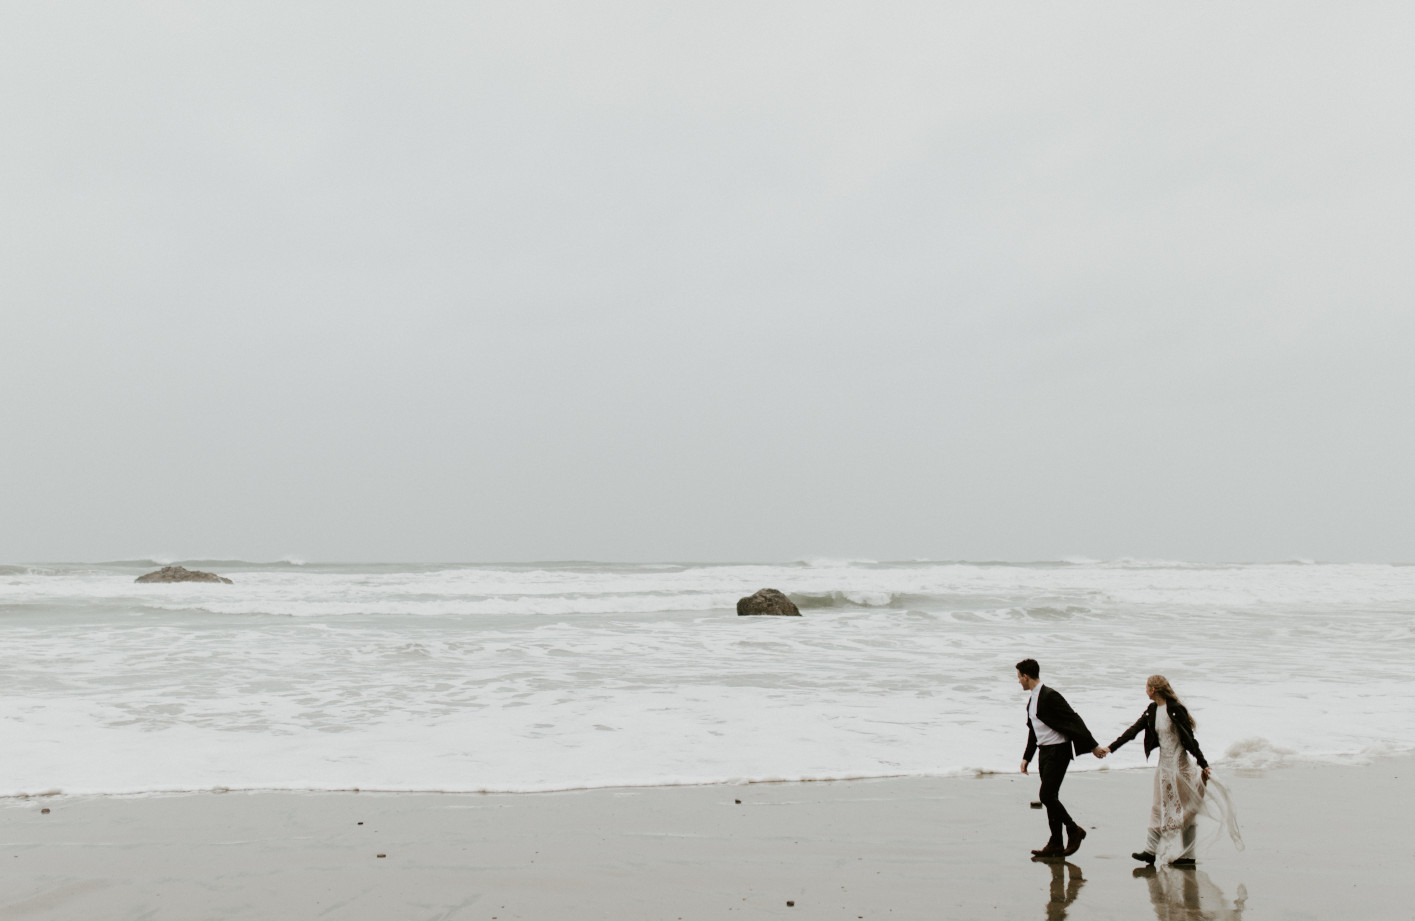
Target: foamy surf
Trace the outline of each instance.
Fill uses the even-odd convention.
[[[43,792],[134,794],[217,789],[528,792],[606,787],[933,775],[1015,770],[1025,735],[1012,663],[1035,655],[1105,744],[1140,715],[1145,675],[1166,673],[1200,718],[1199,737],[1212,762],[1229,769],[1256,769],[1306,760],[1347,762],[1410,749],[1415,732],[1405,665],[1415,644],[1415,567],[1299,564],[1205,566],[1147,561],[1006,564],[816,561],[778,565],[333,565],[199,561],[235,580],[233,585],[138,585],[132,581],[150,562],[0,566],[0,632],[7,654],[0,736],[7,758],[0,796]],[[767,584],[789,592],[806,615],[798,619],[741,619],[734,612],[735,599]],[[1123,769],[1144,764],[1137,745],[1104,762],[1078,761],[1080,769]]]

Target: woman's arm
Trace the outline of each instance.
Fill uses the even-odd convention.
[[[1176,714],[1171,714],[1171,719],[1177,731],[1182,747],[1191,754],[1200,768],[1207,773],[1209,766],[1202,752],[1192,731],[1189,727],[1190,718],[1186,711],[1181,711]]]
[[[1108,746],[1108,750],[1112,752],[1133,739],[1144,729],[1150,716],[1150,709],[1147,708],[1137,721]]]

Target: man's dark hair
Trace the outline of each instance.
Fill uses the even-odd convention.
[[[1038,679],[1040,674],[1040,667],[1037,661],[1031,658],[1027,658],[1017,663],[1016,668],[1018,672],[1033,679]]]

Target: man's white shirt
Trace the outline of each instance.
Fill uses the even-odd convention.
[[[1038,696],[1043,684],[1039,681],[1032,690],[1028,706],[1029,717],[1039,746],[1060,744],[1064,744],[1067,740],[1058,732],[1037,717]]]

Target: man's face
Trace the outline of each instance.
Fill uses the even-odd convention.
[[[1032,688],[1032,679],[1028,676],[1018,671],[1017,674],[1020,686],[1025,690],[1030,691]]]

